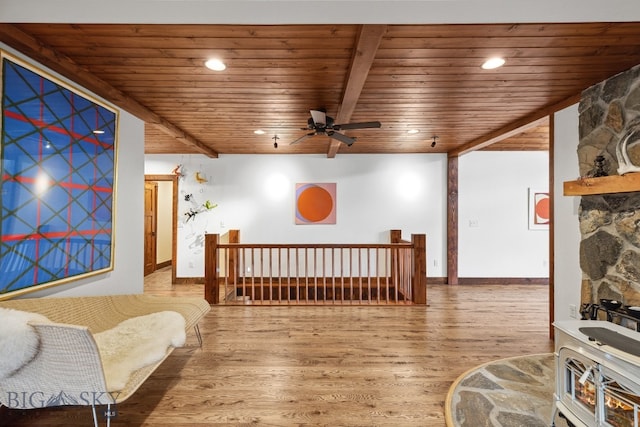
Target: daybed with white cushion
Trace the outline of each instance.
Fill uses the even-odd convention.
[[[194,327],[199,343],[201,339],[197,324],[210,309],[209,303],[202,298],[141,295],[117,295],[111,296],[22,299],[0,302],[0,404],[11,408],[30,409],[48,406],[73,405],[92,405],[94,420],[97,426],[96,406],[107,405],[108,413],[111,404],[122,402],[130,397],[175,348],[184,344],[186,331]]]

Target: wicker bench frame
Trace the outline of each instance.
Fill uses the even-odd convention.
[[[107,405],[107,425],[110,425],[111,405],[122,402],[129,398],[173,351],[174,347],[169,347],[163,359],[154,364],[143,367],[132,374],[125,388],[116,392],[108,393],[100,356],[93,334],[112,328],[124,320],[156,312],[169,310],[178,312],[184,317],[186,330],[194,329],[200,345],[203,343],[197,323],[211,308],[206,300],[193,297],[168,297],[137,295],[24,299],[0,301],[0,307],[38,313],[47,317],[52,323],[33,324],[40,337],[40,348],[34,359],[11,376],[0,381],[0,405],[22,409],[32,409],[48,406],[77,405],[88,405],[92,407],[94,423],[97,427],[96,405]],[[40,396],[34,400],[23,396]]]

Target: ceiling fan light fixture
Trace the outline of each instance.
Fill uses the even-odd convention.
[[[505,59],[498,57],[494,57],[488,59],[483,63],[481,67],[486,70],[489,70],[498,68],[505,64]]]
[[[222,71],[226,69],[226,65],[219,59],[215,58],[211,58],[213,59],[210,59],[205,62],[205,66],[209,69],[215,71]]]

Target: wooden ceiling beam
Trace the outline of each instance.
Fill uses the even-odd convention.
[[[337,123],[348,123],[354,111],[362,90],[367,79],[368,74],[383,36],[387,30],[387,25],[363,25],[359,34],[354,55],[353,55],[345,89],[339,109],[335,121]],[[340,147],[341,142],[336,140],[331,140],[327,156],[334,159]]]
[[[192,147],[201,153],[210,157],[217,158],[219,154],[168,120],[154,112],[123,92],[115,88],[80,66],[70,58],[50,48],[39,40],[10,24],[0,24],[0,40],[13,48],[30,57],[85,88],[144,121],[155,126],[165,133],[175,138],[185,145]]]
[[[558,111],[576,103],[580,101],[580,94],[570,97],[562,101],[537,111],[532,114],[517,120],[503,127],[452,150],[447,153],[449,157],[455,157],[485,148],[491,145],[535,127],[539,125],[545,120],[547,120],[548,116]]]

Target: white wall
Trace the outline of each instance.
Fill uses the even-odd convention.
[[[63,296],[83,296],[109,294],[140,293],[143,291],[143,245],[144,177],[143,173],[144,163],[144,123],[128,113],[120,111],[119,124],[115,201],[114,271],[27,294],[22,297]],[[0,47],[18,57],[31,63],[75,87],[79,86],[65,79],[0,43]]]
[[[486,151],[467,154],[459,158],[459,260],[459,277],[548,277],[549,267],[549,230],[530,230],[528,226],[528,189],[548,191],[548,152],[496,152]]]
[[[253,243],[387,243],[389,229],[401,229],[406,239],[413,233],[426,233],[429,276],[443,276],[443,265],[446,227],[445,194],[442,190],[446,181],[446,155],[341,155],[331,160],[324,155],[223,155],[216,159],[210,159],[204,156],[146,155],[145,174],[169,174],[177,164],[184,164],[185,178],[180,180],[177,276],[182,277],[198,277],[204,274],[202,247],[199,243],[203,232],[224,234],[228,229],[241,229],[241,241]],[[306,182],[337,182],[337,225],[294,225],[294,198],[295,184]],[[220,206],[211,211],[199,214],[192,220],[186,222],[184,212],[195,205],[184,201],[184,194],[191,194],[199,205],[208,199]],[[199,185],[193,178],[198,171],[210,181]]]
[[[146,155],[145,174],[169,174],[178,163],[183,165],[186,177],[180,180],[177,276],[182,277],[199,277],[204,273],[202,237],[204,232],[224,234],[230,228],[241,229],[241,241],[253,243],[380,243],[388,241],[388,231],[395,228],[402,229],[406,239],[413,233],[425,233],[427,237],[427,270],[430,277],[446,277],[446,156],[433,155],[340,155],[333,160],[323,156],[271,155],[267,156],[234,155],[211,159],[204,156]],[[466,277],[548,277],[548,232],[527,230],[527,188],[532,187],[548,189],[547,153],[488,153],[469,154],[460,159],[460,212],[461,224],[474,217],[481,225],[477,228],[460,230],[460,268]],[[337,225],[294,225],[294,185],[299,182],[337,182]],[[212,211],[199,214],[192,220],[187,221],[184,212],[208,199],[220,205]],[[490,205],[497,210],[487,209],[487,199],[477,195],[489,187]],[[194,178],[197,171],[210,181],[199,185]],[[507,162],[513,169],[507,170],[487,166]],[[184,194],[192,194],[196,204],[184,201]]]
[[[563,182],[578,179],[579,173],[577,150],[579,140],[578,125],[579,119],[578,106],[574,105],[555,114],[554,187],[555,196],[554,207],[555,230],[554,235],[554,250],[555,254],[554,265],[555,272],[554,281],[555,290],[554,297],[555,308],[554,313],[554,320],[565,320],[569,318],[569,305],[580,307],[581,283],[582,274],[579,264],[579,252],[580,238],[578,212],[580,197],[563,196]]]

